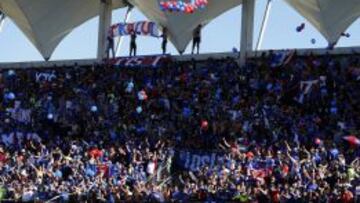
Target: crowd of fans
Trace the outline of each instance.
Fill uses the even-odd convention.
[[[205,202],[355,202],[360,188],[360,152],[358,143],[345,140],[345,136],[358,136],[360,127],[360,57],[355,54],[348,56],[295,56],[286,64],[274,62],[275,55],[271,53],[254,59],[241,69],[233,59],[180,62],[169,62],[156,68],[134,67],[130,68],[99,65],[84,67],[13,70],[0,70],[0,200],[66,202]],[[224,154],[225,158],[211,164],[205,163],[191,171],[178,168],[174,158],[179,151],[191,151],[214,152]]]

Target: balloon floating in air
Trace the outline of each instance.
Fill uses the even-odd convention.
[[[298,32],[302,32],[305,28],[305,23],[302,23],[301,25],[296,28],[297,33]]]
[[[190,2],[186,2],[183,0],[170,0],[166,1],[162,0],[164,1],[160,1],[159,6],[161,11],[166,12],[176,12],[188,14],[191,14],[198,10],[202,10],[205,9],[208,4],[208,0],[191,0]]]
[[[341,36],[348,38],[350,38],[351,34],[350,36],[350,33],[341,33]]]

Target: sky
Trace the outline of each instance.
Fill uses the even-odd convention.
[[[316,29],[294,10],[281,0],[274,0],[263,43],[262,49],[306,48],[323,48],[327,46],[327,41],[318,33]],[[214,20],[203,29],[202,36],[201,53],[217,52],[230,52],[235,46],[239,51],[240,43],[241,19],[241,5],[228,11]],[[93,18],[77,28],[65,38],[57,48],[53,54],[51,60],[76,59],[87,59],[96,57],[97,45],[97,38],[98,18]],[[30,42],[11,20],[7,19],[0,35],[0,62],[8,62],[39,61],[43,60],[40,54]],[[148,55],[161,53],[161,40],[150,37],[139,37],[137,41],[139,55]],[[341,47],[356,46],[360,46],[360,18],[345,32],[352,34],[350,38],[342,38],[337,45]],[[256,5],[254,39],[254,45],[256,44],[266,4],[265,0],[263,1],[257,1]],[[122,22],[125,15],[126,9],[118,9],[113,12],[113,23]],[[146,17],[139,11],[136,8],[132,13],[130,21],[146,20]],[[120,52],[120,56],[128,56],[129,40],[126,36],[123,42]],[[304,31],[300,33],[296,32],[296,27],[302,23],[306,23],[306,27]],[[177,54],[177,51],[170,43],[168,49],[171,54]],[[190,53],[190,44],[184,53]],[[315,44],[310,43],[312,39],[316,40]]]

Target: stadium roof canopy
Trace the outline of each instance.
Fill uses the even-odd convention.
[[[100,7],[100,0],[0,0],[0,10],[13,20],[14,22],[23,32],[39,51],[44,58],[50,58],[51,55],[60,42],[75,28],[92,18],[99,15]],[[113,7],[114,9],[126,6],[121,0],[113,0]]]
[[[192,14],[191,15],[178,13],[162,12],[159,8],[159,0],[130,0],[131,3],[140,10],[146,17],[162,26],[168,27],[170,39],[178,51],[184,51],[186,47],[192,38],[192,33],[195,28],[200,24],[206,24],[212,20],[226,11],[239,5],[242,3],[242,0],[209,0],[209,6],[204,10],[199,10]]]
[[[0,0],[0,10],[10,17],[24,33],[40,52],[44,58],[49,58],[62,39],[74,29],[89,19],[100,14],[100,0]],[[176,13],[163,13],[158,6],[159,0],[127,0],[144,13],[145,16],[161,25],[168,27],[170,39],[177,49],[180,51],[184,50],[191,39],[192,35],[192,30],[200,23],[205,24],[230,9],[241,4],[244,0],[209,0],[209,5],[205,10],[197,12],[191,15],[187,15]],[[342,33],[360,16],[360,0],[284,0],[292,7],[312,23],[327,40],[332,43],[337,41]],[[114,9],[128,6],[123,0],[113,0],[112,7]]]
[[[337,42],[343,32],[354,22],[360,17],[360,0],[285,0],[290,5],[317,28],[320,33],[331,43]]]

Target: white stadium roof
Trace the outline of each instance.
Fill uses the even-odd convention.
[[[290,5],[317,28],[317,29],[330,43],[337,42],[341,35],[341,33],[345,32],[348,27],[360,17],[360,0],[285,0]]]
[[[59,44],[72,30],[95,16],[99,15],[99,10],[100,0],[0,0],[0,10],[12,19],[16,25],[17,25],[40,52],[44,58],[49,58],[55,49]],[[126,6],[120,1],[114,1],[113,6],[114,9]]]
[[[159,8],[159,0],[130,0],[130,2],[142,12],[146,17],[162,26],[167,27],[169,31],[169,35],[170,39],[178,51],[183,51],[191,40],[193,30],[200,24],[205,24],[209,22],[226,11],[237,6],[241,4],[242,0],[208,0],[210,5],[204,10],[199,10],[194,13],[190,15],[185,15],[180,13],[176,13],[162,12]]]
[[[0,10],[13,20],[45,58],[49,58],[58,45],[72,30],[91,18],[99,15],[100,0],[0,0]],[[241,4],[243,0],[209,0],[209,5],[205,10],[197,12],[191,15],[185,15],[177,13],[165,13],[159,10],[159,0],[127,0],[140,10],[146,16],[160,25],[168,27],[170,39],[175,46],[179,51],[184,50],[192,37],[192,30],[200,23],[205,24],[209,22],[226,11]],[[337,41],[342,33],[360,16],[360,0],[284,0],[304,17],[309,20],[328,41],[332,43]],[[113,0],[113,9],[124,7],[127,5],[121,0]]]

